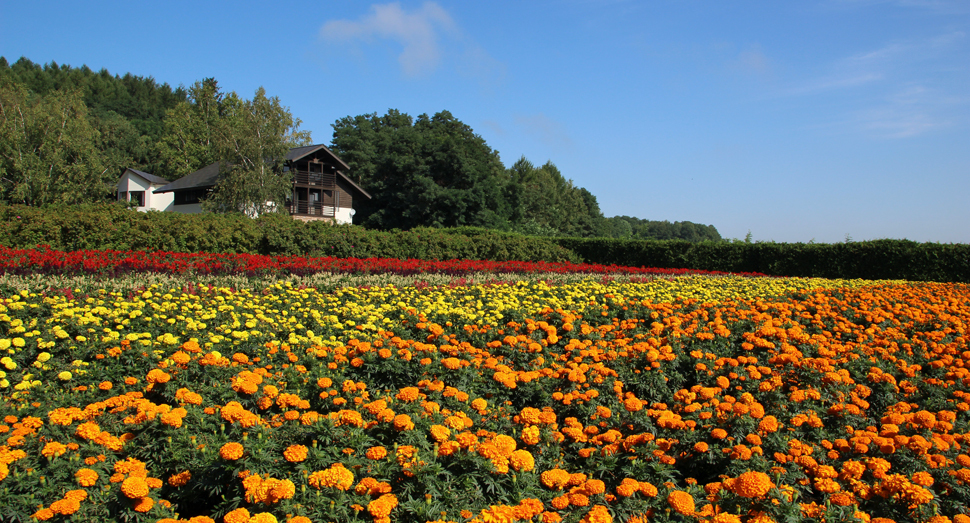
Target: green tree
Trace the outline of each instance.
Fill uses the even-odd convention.
[[[86,107],[80,90],[54,90],[45,95],[32,94],[26,87],[3,80],[0,84],[0,197],[3,201],[38,206],[56,203],[80,203],[101,200],[109,195],[117,178],[117,171],[107,164],[100,148],[101,135],[90,123]]]
[[[516,186],[517,196],[514,201],[516,209],[513,214],[516,218],[516,230],[525,233],[532,233],[537,230],[554,231],[558,235],[587,237],[596,236],[607,236],[609,228],[595,198],[587,189],[575,186],[572,180],[567,180],[551,161],[538,168],[523,156],[508,169],[508,176]]]
[[[222,105],[224,96],[220,91],[217,81],[213,78],[207,78],[194,83],[188,90],[188,100],[180,103],[167,111],[163,124],[164,133],[156,146],[156,152],[159,159],[160,169],[158,174],[173,179],[181,177],[217,161],[218,155],[216,144],[222,119]]]
[[[252,217],[282,209],[291,188],[292,175],[283,169],[286,155],[290,148],[311,143],[308,131],[299,131],[300,119],[294,119],[288,108],[281,105],[278,97],[267,97],[264,89],[260,86],[251,101],[242,99],[233,91],[222,100],[219,121],[215,128],[215,154],[220,164],[220,179],[213,192],[202,204],[205,210],[230,212],[241,211]]]
[[[392,108],[383,116],[373,114],[342,118],[335,123],[332,148],[351,168],[351,175],[374,197],[357,208],[356,221],[370,227],[389,229],[393,228],[474,226],[508,229],[513,210],[508,198],[511,182],[497,153],[468,126],[445,110],[430,117],[425,113],[415,119]]]

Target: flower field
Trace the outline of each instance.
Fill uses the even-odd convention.
[[[640,522],[895,521],[970,522],[970,353],[965,332],[970,321],[970,289],[967,285],[700,275],[654,277],[618,269],[560,281],[522,270],[516,281],[451,280],[448,284],[369,283],[355,286],[309,286],[287,278],[238,279],[230,286],[173,270],[165,281],[142,273],[143,286],[116,285],[100,276],[77,276],[67,288],[60,276],[28,276],[29,263],[5,250],[5,272],[21,274],[0,281],[0,521],[18,521],[419,522]]]

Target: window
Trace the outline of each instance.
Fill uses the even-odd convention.
[[[118,194],[118,201],[127,201],[127,192],[125,191],[119,191]]]
[[[138,207],[145,207],[145,191],[129,191],[129,198],[130,202],[134,204]]]
[[[182,205],[195,204],[199,203],[204,199],[208,192],[208,189],[189,189],[191,190],[175,191],[174,198],[174,205]]]

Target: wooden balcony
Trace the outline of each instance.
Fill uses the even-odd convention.
[[[317,218],[334,218],[336,208],[332,205],[328,205],[321,202],[309,202],[304,200],[289,203],[289,213],[292,215],[305,216]]]
[[[302,171],[295,170],[291,171],[293,174],[294,185],[302,185],[328,187],[336,187],[336,174],[332,173],[326,173]]]

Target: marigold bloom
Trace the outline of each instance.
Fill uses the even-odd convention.
[[[731,483],[730,487],[731,491],[743,497],[750,498],[756,498],[764,496],[774,485],[770,478],[767,474],[756,471],[749,471],[742,474]]]
[[[534,457],[529,451],[519,449],[512,452],[509,461],[512,467],[516,471],[530,471],[534,470],[535,464]]]
[[[380,446],[369,448],[366,452],[366,458],[373,460],[379,460],[383,459],[387,456],[387,452],[386,447]]]
[[[66,453],[68,449],[66,445],[60,443],[55,441],[46,443],[41,452],[42,455],[49,458],[58,457]]]
[[[541,480],[543,484],[549,488],[562,489],[568,484],[570,477],[569,472],[557,468],[545,471],[541,475]]]
[[[687,492],[678,490],[674,490],[668,495],[667,500],[668,503],[674,511],[684,515],[692,515],[695,510],[695,503],[693,497]]]
[[[234,442],[230,442],[223,445],[219,450],[220,455],[223,459],[232,461],[240,459],[244,454],[244,447],[240,443]]]
[[[411,430],[414,428],[414,424],[410,416],[406,414],[401,414],[394,417],[393,423],[395,429],[402,432]]]
[[[308,481],[310,485],[318,489],[325,488],[334,488],[343,491],[349,490],[353,486],[354,478],[353,473],[347,469],[340,463],[336,463],[326,470],[315,472],[309,476]]]
[[[149,497],[143,497],[137,500],[136,500],[132,508],[137,512],[145,513],[151,510],[154,505],[154,500]]]
[[[145,479],[137,476],[130,476],[122,482],[121,490],[128,498],[135,499],[143,498],[149,494],[149,487]]]
[[[297,463],[306,460],[308,453],[308,448],[303,445],[290,445],[284,452],[284,457],[288,462]]]
[[[232,511],[231,511],[225,515],[223,519],[224,523],[248,523],[250,519],[250,514],[248,510],[244,508],[238,508]]]
[[[96,483],[99,478],[99,476],[97,472],[91,469],[83,468],[78,470],[75,474],[75,478],[77,479],[79,485],[84,487],[88,487],[92,486]]]

